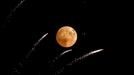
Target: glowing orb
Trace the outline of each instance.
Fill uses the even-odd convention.
[[[61,46],[67,48],[72,46],[76,43],[77,39],[77,33],[76,32],[72,27],[68,26],[64,26],[62,27],[57,31],[56,38],[57,43]]]

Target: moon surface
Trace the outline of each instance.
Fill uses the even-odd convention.
[[[67,48],[72,46],[76,43],[77,39],[77,34],[75,30],[76,29],[71,28],[73,27],[68,26],[64,26],[62,27],[57,31],[56,38],[57,43],[61,46]]]

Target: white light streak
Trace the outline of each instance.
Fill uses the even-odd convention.
[[[34,51],[36,46],[40,43],[41,39],[42,41],[43,39],[44,38],[49,34],[47,33],[45,34],[40,38],[39,39],[33,46],[29,53],[27,54],[26,58],[28,58],[30,54]]]
[[[73,61],[67,65],[72,65],[72,64],[77,62],[91,55],[99,52],[105,49],[98,49],[100,50],[95,50],[85,54],[82,56],[78,58],[75,58],[74,61]]]
[[[64,54],[69,52],[73,50],[72,49],[68,49],[70,50],[67,50],[61,53],[60,55],[64,55]]]
[[[63,52],[59,55],[55,57],[52,61],[52,63],[55,63],[56,61],[57,60],[62,56],[67,53],[71,51],[72,51],[72,49],[68,49],[70,50],[67,50]],[[50,61],[49,62],[50,64]],[[52,65],[51,64],[51,66],[52,66]]]

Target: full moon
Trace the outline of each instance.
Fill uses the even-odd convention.
[[[75,30],[76,29],[71,28],[73,27],[68,26],[64,26],[62,27],[57,31],[56,38],[57,43],[61,46],[67,48],[72,46],[76,43],[77,39],[77,34]]]

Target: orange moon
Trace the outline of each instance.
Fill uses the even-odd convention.
[[[77,34],[75,30],[76,29],[71,28],[73,27],[68,26],[64,26],[62,27],[57,31],[56,38],[57,43],[61,46],[67,48],[72,46],[76,43],[77,39]]]

